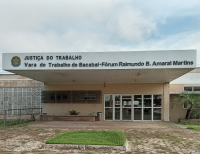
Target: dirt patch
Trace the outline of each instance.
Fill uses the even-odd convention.
[[[29,126],[20,127],[16,126],[12,126],[5,129],[1,128],[0,131],[0,153],[13,153],[25,154],[29,153],[36,154],[54,153],[58,154],[71,153],[83,153],[87,154],[92,153],[123,153],[122,151],[112,150],[107,149],[101,150],[97,150],[93,149],[85,151],[74,149],[57,149],[52,147],[46,148],[44,147],[46,140],[47,140],[58,135],[59,134],[70,131],[83,130],[103,130],[114,129],[126,131],[127,136],[127,140],[131,142],[131,151],[135,153],[161,153],[165,152],[172,153],[200,153],[200,140],[199,142],[200,135],[200,131],[196,130],[182,129],[171,123],[156,123],[151,122],[147,123],[138,123],[128,122],[124,123],[123,128],[120,122],[117,128],[117,124],[110,122],[110,126],[108,129],[108,123],[102,123],[101,127],[96,126],[94,125],[87,125],[85,122],[82,128],[79,123],[75,125],[79,127],[69,125],[64,128],[52,128],[32,127],[33,123]],[[140,124],[140,126],[137,125]]]

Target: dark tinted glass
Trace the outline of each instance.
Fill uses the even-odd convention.
[[[115,107],[120,107],[120,95],[116,95],[115,98]]]
[[[142,107],[142,95],[134,95],[134,107]]]
[[[112,95],[105,95],[105,107],[113,107],[113,102]]]
[[[122,107],[131,107],[132,97],[133,96],[122,96]]]
[[[106,108],[105,111],[105,120],[113,120],[113,108]]]
[[[162,99],[162,95],[153,95],[153,107],[161,107]]]
[[[184,91],[192,91],[192,87],[184,87]]]
[[[144,103],[143,107],[151,107],[152,96],[150,95],[144,95]]]
[[[152,118],[152,112],[151,114],[152,110],[151,108],[144,108],[143,111],[144,115],[143,113],[143,120],[151,120]]]
[[[57,94],[56,100],[61,100],[62,96],[61,94]]]
[[[162,109],[160,108],[154,108],[153,111],[153,120],[161,120]]]
[[[134,120],[142,120],[142,113],[141,115],[142,112],[141,108],[134,108]]]
[[[193,87],[193,90],[196,91],[200,91],[200,87]]]

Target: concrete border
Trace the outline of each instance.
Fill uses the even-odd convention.
[[[69,144],[45,144],[39,148],[44,149],[51,149],[66,150],[72,149],[83,150],[83,151],[86,150],[92,150],[99,149],[106,150],[104,149],[111,150],[124,151],[128,152],[131,151],[131,142],[126,140],[126,141],[124,145],[125,146],[117,146],[101,145],[85,145]]]

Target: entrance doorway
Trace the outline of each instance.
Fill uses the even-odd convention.
[[[138,120],[142,121],[149,120],[153,121],[154,120],[162,120],[162,95],[143,95],[119,94],[116,94],[112,95],[105,95],[104,101],[105,103],[105,120],[124,121],[134,121]]]

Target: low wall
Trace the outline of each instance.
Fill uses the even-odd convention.
[[[96,116],[92,115],[83,116],[75,115],[64,116],[54,115],[41,115],[40,118],[41,121],[95,121],[95,119],[97,120]]]

